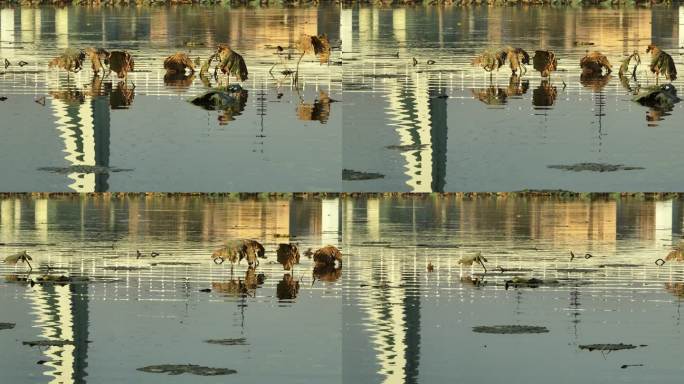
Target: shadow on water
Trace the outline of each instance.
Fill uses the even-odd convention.
[[[289,302],[295,300],[299,294],[300,284],[299,280],[297,280],[289,273],[285,273],[283,277],[278,283],[276,290],[276,295],[279,301],[284,302]]]

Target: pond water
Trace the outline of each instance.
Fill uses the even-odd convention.
[[[303,249],[329,244],[339,245],[339,200],[239,200],[224,198],[88,198],[71,197],[50,199],[4,199],[0,201],[0,249],[2,257],[25,250],[33,257],[31,279],[37,279],[49,265],[53,276],[67,275],[76,280],[70,284],[26,284],[15,280],[27,277],[25,264],[11,265],[0,263],[0,322],[17,324],[13,330],[0,330],[0,383],[154,382],[177,383],[193,381],[254,383],[273,382],[297,383],[341,381],[341,288],[336,275],[321,275],[313,282],[312,261],[304,256],[292,274],[285,273],[281,265],[275,263],[275,245],[281,242],[297,241]],[[264,243],[267,258],[253,271],[243,263],[232,270],[226,265],[215,265],[209,256],[224,240],[251,237]],[[136,371],[142,367],[162,364],[188,364],[237,370],[237,374],[216,377],[174,376]],[[74,345],[35,347],[22,345],[23,341],[70,340]],[[235,345],[218,345],[204,342],[211,339],[231,339]],[[143,257],[135,258],[139,249]]]
[[[411,198],[237,199],[226,197],[58,197],[47,199],[5,198],[0,201],[0,249],[2,257],[26,250],[32,257],[33,274],[27,275],[28,265],[0,263],[0,323],[15,323],[14,329],[0,329],[0,382],[186,382],[195,376],[171,376],[137,371],[144,366],[165,364],[188,364],[237,370],[236,375],[201,378],[209,382],[286,382],[443,383],[457,377],[462,381],[543,383],[550,382],[680,382],[683,371],[679,357],[684,351],[680,306],[684,291],[684,264],[673,261],[655,265],[683,240],[684,206],[682,200],[519,198],[461,198],[420,195]],[[301,249],[329,244],[340,246],[344,255],[343,269],[314,278],[312,261],[304,256],[291,275],[274,263],[276,243],[298,241]],[[214,265],[209,256],[223,241],[238,238],[255,238],[265,244],[267,258],[254,271],[245,265]],[[473,326],[524,325],[546,327],[548,333],[519,335],[474,333]],[[49,265],[51,276],[67,275],[75,280],[69,284],[26,284],[21,278],[39,279]],[[581,350],[581,344],[626,343],[635,349],[610,352]],[[486,260],[487,274],[478,264],[462,265],[458,261],[479,251]],[[75,341],[71,346],[29,347],[23,341]],[[515,277],[542,280],[538,287],[515,286]],[[225,346],[204,342],[211,339],[230,339]]]
[[[653,262],[664,257],[681,241],[684,212],[682,201],[643,201],[628,199],[618,201],[502,198],[479,198],[470,200],[418,197],[409,199],[349,199],[344,201],[343,243],[346,256],[343,298],[343,381],[350,383],[442,383],[446,382],[519,383],[605,383],[680,382],[683,369],[680,357],[684,350],[681,310],[684,282],[684,265],[670,261],[659,267]],[[498,334],[474,333],[473,326],[522,325],[547,327],[549,333],[529,334]],[[580,345],[608,343],[635,345],[635,349],[607,352],[581,350]],[[486,259],[487,274],[476,264],[469,266],[457,263],[461,257],[474,255],[479,250]],[[505,285],[516,277],[542,279],[540,287]],[[578,257],[571,261],[570,250]]]
[[[10,66],[0,68],[0,95],[8,98],[0,103],[0,191],[336,191],[340,190],[342,106],[334,100],[341,100],[341,62],[339,56],[339,8],[330,4],[317,7],[288,8],[168,7],[25,7],[0,9],[0,60],[8,59]],[[199,75],[181,79],[164,78],[163,59],[178,51],[207,60],[217,43],[229,43],[246,61],[250,76],[242,85],[247,92],[227,111],[207,111],[186,101],[208,90]],[[94,78],[88,60],[83,71],[71,76],[47,68],[48,62],[66,48],[103,47],[110,50],[127,49],[135,58],[135,70],[125,85],[115,78]],[[300,68],[299,89],[281,72],[294,69],[298,55],[291,49],[302,34],[328,34],[333,48],[330,65],[321,65],[313,55],[304,56]],[[284,54],[276,55],[276,46],[284,47]]]
[[[679,69],[684,68],[684,7],[523,7],[361,7],[342,9],[341,32],[345,102],[343,128],[343,169],[378,174],[347,177],[343,184],[344,191],[514,191],[526,189],[563,189],[577,191],[668,191],[681,189],[681,183],[672,177],[684,164],[678,148],[684,137],[681,122],[683,103],[676,104],[671,111],[650,109],[631,101],[637,82],[622,83],[617,73],[621,61],[637,49],[643,62],[636,72],[641,90],[655,83],[655,77],[647,71],[651,56],[644,51],[650,42],[670,53]],[[531,66],[521,78],[511,78],[508,64],[490,77],[483,69],[470,66],[473,57],[486,49],[509,46],[525,48],[532,56],[537,49],[551,49],[559,57],[558,70],[545,82]],[[608,57],[614,69],[610,77],[593,82],[580,79],[579,59],[589,50],[599,50]],[[586,171],[576,172],[548,166],[579,164],[583,162],[644,168],[609,172]],[[672,83],[681,91],[683,83],[681,77]]]

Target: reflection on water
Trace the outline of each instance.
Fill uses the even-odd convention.
[[[188,363],[237,369],[241,382],[254,383],[267,381],[304,382],[313,375],[328,383],[339,379],[339,328],[329,326],[339,321],[341,284],[332,279],[312,285],[313,261],[304,257],[292,276],[274,261],[277,243],[291,240],[315,249],[327,244],[340,245],[339,199],[303,199],[243,200],[203,197],[69,197],[48,199],[10,198],[0,199],[0,250],[3,258],[21,248],[33,257],[34,273],[25,275],[25,266],[0,265],[0,275],[35,278],[52,267],[52,274],[89,279],[66,284],[27,284],[14,277],[0,280],[0,320],[16,323],[15,329],[0,334],[0,382],[43,382],[68,383],[121,381],[132,382],[143,380],[136,369],[144,365],[163,363]],[[211,250],[228,239],[255,238],[264,242],[267,258],[255,269],[239,264],[233,269],[211,263]],[[284,348],[318,351],[305,357],[306,371],[292,365],[289,357],[281,357]],[[205,344],[206,339],[245,337],[250,348],[221,347]],[[22,341],[69,341],[64,346],[28,347]]]
[[[684,7],[621,8],[609,9],[590,7],[436,7],[391,8],[358,6],[342,10],[343,86],[346,94],[343,130],[343,169],[384,174],[382,179],[344,181],[343,189],[349,191],[441,191],[431,184],[443,184],[445,191],[490,191],[536,189],[596,190],[597,185],[608,190],[642,190],[646,177],[650,189],[666,190],[676,185],[664,176],[683,166],[666,154],[682,139],[676,118],[682,106],[674,107],[671,118],[649,112],[662,130],[646,130],[643,116],[647,109],[631,101],[631,91],[623,89],[617,76],[590,78],[581,75],[580,60],[589,48],[599,50],[613,62],[620,62],[636,49],[645,57],[637,72],[637,79],[644,84],[653,84],[656,78],[649,73],[645,51],[648,41],[668,48],[680,67],[684,65],[677,49],[684,44],[684,33],[681,24]],[[543,48],[554,51],[559,59],[559,69],[548,79],[541,79],[538,72],[530,71],[518,78],[509,78],[510,70],[505,66],[492,75],[470,65],[471,58],[486,49],[496,49],[507,46],[518,46],[530,51]],[[623,171],[600,175],[589,172],[573,174],[542,169],[560,159],[570,164],[586,161],[615,164],[637,163],[645,168],[638,180]],[[439,121],[430,92],[449,95],[444,101],[443,124]],[[433,129],[439,133],[441,125],[450,127],[449,140],[443,142],[429,137]],[[421,152],[386,150],[397,146],[421,146]],[[634,154],[632,149],[648,141],[648,153]],[[430,157],[435,151],[433,140],[444,150],[445,157]],[[428,171],[433,168],[446,169],[445,177]],[[600,115],[601,135],[596,135],[595,120]]]
[[[84,8],[76,7],[2,8],[0,22],[0,55],[12,64],[0,74],[0,93],[11,101],[0,106],[6,127],[23,127],[21,134],[4,129],[0,136],[0,179],[14,181],[0,185],[2,191],[235,191],[273,190],[272,185],[278,185],[277,191],[339,191],[340,150],[339,141],[340,134],[341,114],[331,114],[327,98],[340,99],[342,67],[339,63],[339,7],[326,3],[316,7],[260,7],[255,9],[227,7],[159,7]],[[249,80],[240,84],[248,91],[265,94],[265,102],[244,99],[217,114],[192,108],[185,100],[215,85],[208,78],[166,74],[162,61],[172,52],[185,52],[193,58],[208,56],[218,43],[228,43],[243,55],[249,68]],[[75,48],[100,47],[110,50],[128,50],[135,59],[135,71],[128,75],[128,86],[120,85],[109,76],[95,78],[88,62],[81,72],[73,74],[48,70],[47,62],[67,47]],[[327,33],[334,47],[332,65],[322,65],[312,57],[301,61],[299,80],[301,89],[295,89],[289,81],[277,81],[268,72],[271,66],[280,61],[273,48],[280,45],[290,52],[302,33],[313,35]],[[63,156],[59,138],[87,144],[93,138],[90,132],[99,140],[100,132],[106,132],[108,159],[102,164],[85,153]],[[69,172],[67,179],[60,173],[46,174],[37,168],[84,167],[97,167],[97,172]],[[111,109],[127,109],[121,113],[100,112],[97,97],[108,95]],[[300,94],[307,100],[315,100],[307,119],[300,110]],[[284,168],[301,170],[303,176],[283,179]],[[28,155],[26,161],[11,165],[8,160],[21,154]],[[325,129],[311,131],[309,127],[318,122],[328,123]],[[49,135],[44,126],[58,125],[58,135]],[[109,166],[130,170],[112,176]],[[176,174],[196,173],[197,177],[177,179]],[[323,160],[314,165],[309,160],[312,156]],[[34,100],[39,100],[48,108],[38,108]],[[226,169],[235,169],[234,175],[226,175]],[[246,169],[257,169],[261,172],[242,172]],[[322,91],[326,98],[315,99]],[[31,145],[26,144],[26,136],[31,137]],[[188,156],[168,156],[182,152]],[[19,67],[20,59],[29,63]],[[231,121],[230,131],[223,127]]]
[[[617,376],[634,381],[678,382],[680,362],[676,356],[683,351],[679,313],[679,288],[684,280],[684,264],[671,262],[660,268],[653,263],[680,242],[684,220],[684,206],[681,201],[607,200],[567,200],[535,198],[484,198],[460,199],[421,196],[410,198],[344,199],[343,243],[348,257],[345,263],[343,325],[343,382],[418,383],[446,382],[457,373],[460,381],[508,382],[514,373],[516,382],[613,382]],[[474,325],[518,324],[546,326],[551,332],[544,335],[483,335],[472,332]],[[638,352],[617,352],[603,357],[579,352],[579,344],[618,342],[649,345]],[[489,273],[483,274],[480,265],[464,266],[457,261],[480,250],[488,261]],[[505,288],[505,282],[517,278],[535,278],[548,282],[523,286]],[[642,363],[645,368],[621,374],[621,364]],[[582,255],[589,252],[593,257],[570,260],[569,250]]]

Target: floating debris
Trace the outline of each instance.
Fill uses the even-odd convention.
[[[134,266],[107,266],[103,267],[104,270],[117,271],[135,271],[148,270],[149,268],[150,267]]]
[[[646,168],[635,166],[625,166],[621,164],[614,164],[596,163],[585,162],[569,165],[548,165],[547,168],[578,172],[584,171],[599,172],[613,172],[623,170],[642,170]]]
[[[348,181],[370,180],[377,179],[383,179],[385,176],[379,173],[369,172],[356,171],[348,169],[343,169],[342,175],[342,179]]]
[[[48,283],[61,284],[76,283],[87,282],[90,280],[86,277],[78,277],[62,275],[40,275],[33,281],[29,279],[29,283],[33,283],[44,284]]]
[[[396,74],[364,74],[363,77],[378,79],[394,79],[403,77],[402,75]]]
[[[601,268],[633,268],[640,267],[640,265],[635,264],[631,264],[615,263],[613,264],[601,264],[596,267]]]
[[[527,334],[548,333],[549,331],[546,327],[542,326],[518,325],[498,325],[494,326],[479,326],[473,327],[473,332],[479,333],[500,334]]]
[[[384,148],[390,149],[394,149],[402,151],[406,151],[421,150],[425,149],[428,147],[426,144],[422,144],[416,143],[417,144],[397,145],[393,145],[387,146]]]
[[[21,344],[33,347],[61,347],[67,345],[75,345],[74,341],[68,340],[38,340],[36,341],[25,341]]]
[[[560,284],[558,280],[551,279],[545,280],[534,278],[514,277],[513,279],[505,281],[505,287],[506,291],[511,286],[515,288],[521,287],[536,288],[542,285],[556,285]]]
[[[201,263],[191,262],[178,262],[170,261],[168,262],[160,262],[150,263],[151,266],[184,266],[201,265]]]
[[[223,368],[213,368],[190,364],[165,364],[161,365],[155,365],[143,367],[136,370],[151,373],[159,373],[173,375],[180,375],[185,373],[202,376],[214,376],[234,374],[238,372],[236,370]]]
[[[629,367],[642,367],[645,365],[643,364],[625,364],[620,367],[621,369],[625,369]]]
[[[74,165],[67,167],[41,167],[37,169],[40,171],[45,171],[60,174],[82,173],[91,174],[105,174],[123,172],[129,172],[134,170],[132,169],[126,169],[113,167],[109,167],[96,165],[97,166],[83,165]]]
[[[234,115],[239,115],[244,109],[247,99],[247,92],[232,85],[226,90],[211,90],[188,100],[192,104],[199,106],[207,110],[230,110],[234,112]]]
[[[8,323],[0,322],[0,330],[5,330],[12,329],[14,328],[16,324],[14,323]]]
[[[221,339],[215,339],[205,340],[206,343],[220,345],[228,346],[249,345],[246,340],[246,338],[242,337],[244,338]]]
[[[646,88],[640,91],[637,95],[632,98],[633,101],[645,106],[658,109],[658,110],[669,111],[673,109],[675,104],[682,100],[677,95],[677,89],[671,84],[665,84],[663,85],[658,85]]]
[[[613,351],[624,350],[635,349],[638,347],[635,345],[619,343],[617,344],[597,344],[581,345],[578,347],[582,350],[594,351],[596,350],[604,352],[605,351]],[[639,345],[639,347],[644,347],[648,345]]]

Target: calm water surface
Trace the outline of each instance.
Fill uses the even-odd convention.
[[[672,262],[658,268],[653,261],[664,256],[681,240],[684,211],[681,201],[561,201],[538,199],[490,199],[458,200],[419,198],[350,200],[343,201],[344,224],[342,229],[346,256],[343,301],[343,382],[404,383],[480,382],[485,383],[549,383],[680,382],[683,371],[680,356],[684,351],[681,312],[684,265]],[[497,335],[473,333],[473,326],[510,324],[546,326],[550,333],[521,335]],[[559,281],[556,285],[505,290],[505,281],[517,276]],[[579,344],[620,343],[648,346],[631,350],[606,353],[579,350]],[[463,266],[456,261],[462,256],[472,255],[479,250],[488,260],[489,273],[483,276],[481,266]],[[570,262],[570,250],[581,257]],[[644,364],[638,367],[620,368],[625,364]],[[429,262],[435,267],[433,272],[426,271]],[[505,273],[493,269],[501,265]],[[585,252],[594,256],[585,260]]]
[[[666,191],[682,189],[680,181],[672,177],[684,164],[678,153],[684,134],[681,128],[682,104],[676,104],[673,111],[651,110],[631,101],[633,90],[655,84],[655,78],[648,73],[649,54],[644,52],[651,41],[670,53],[678,67],[684,68],[684,7],[620,8],[560,7],[430,7],[402,8],[358,7],[341,10],[341,34],[344,65],[343,78],[345,101],[343,129],[343,169],[381,174],[382,178],[342,181],[345,191],[503,191],[527,189],[563,189],[583,191]],[[537,49],[552,49],[559,57],[559,70],[545,83],[531,66],[523,77],[511,79],[507,65],[491,78],[481,69],[470,66],[472,57],[488,48],[500,48],[508,45],[524,48],[532,54]],[[580,81],[579,60],[587,50],[598,50],[607,55],[615,70],[610,77],[597,82]],[[645,169],[613,172],[576,172],[547,168],[551,165],[570,165],[586,162],[641,167]],[[621,61],[635,50],[640,51],[642,62],[637,74],[638,82],[621,83],[617,73]],[[682,77],[673,83],[682,93]]]
[[[331,99],[341,101],[341,64],[339,56],[339,8],[328,4],[310,8],[296,8],[156,7],[88,8],[84,7],[0,8],[0,59],[9,59],[11,66],[0,68],[0,95],[9,98],[0,104],[1,127],[0,139],[0,191],[340,191],[341,104],[321,101]],[[249,79],[241,85],[248,91],[230,111],[206,111],[185,101],[209,89],[198,76],[173,80],[164,77],[163,59],[179,50],[206,60],[217,43],[228,43],[244,57],[249,69]],[[72,76],[47,70],[47,62],[67,47],[84,48],[93,46],[129,50],[135,58],[135,71],[128,76],[133,85],[121,86],[116,79],[93,79],[88,60],[84,71]],[[297,54],[288,49],[302,34],[328,34],[334,47],[330,65],[320,65],[313,56],[305,56],[300,67],[300,90],[281,71],[293,70]],[[277,56],[275,46],[282,46],[294,56]],[[29,64],[20,68],[21,59]]]
[[[26,249],[33,258],[34,276],[47,265],[57,269],[53,273],[86,278],[90,281],[63,285],[39,284],[32,286],[11,281],[25,276],[26,266],[0,264],[0,322],[17,323],[13,330],[0,330],[0,383],[185,382],[192,380],[245,383],[282,382],[290,383],[341,382],[341,287],[338,276],[318,276],[326,280],[312,280],[312,261],[304,257],[292,275],[284,273],[281,264],[275,264],[275,247],[278,242],[298,241],[303,249],[339,243],[339,203],[338,199],[253,201],[200,198],[169,198],[89,199],[70,198],[42,200],[6,199],[0,201],[0,250],[3,256]],[[253,238],[263,241],[269,257],[253,272],[243,264],[233,269],[212,263],[210,253],[226,239]],[[212,377],[158,375],[135,370],[147,365],[187,363],[238,370],[237,375]],[[74,340],[74,345],[42,348],[25,346],[23,340]],[[244,339],[241,345],[228,346],[208,344],[207,339]],[[112,270],[112,267],[136,267],[140,270]],[[147,257],[135,259],[137,249]],[[153,259],[148,256],[153,251],[160,253]]]

